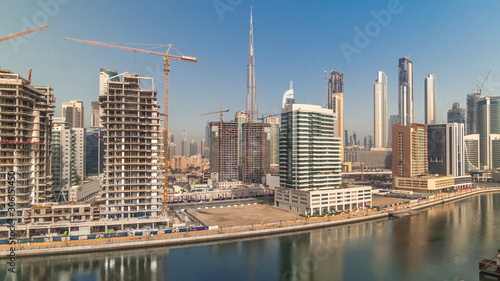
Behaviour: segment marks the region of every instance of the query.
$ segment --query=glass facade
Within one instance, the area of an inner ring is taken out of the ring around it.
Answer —
[[[338,188],[340,185],[340,176],[341,166],[340,153],[341,143],[340,138],[334,137],[334,119],[333,114],[330,110],[311,105],[299,105],[296,104],[287,106],[281,116],[279,164],[280,187],[299,189],[309,189]]]
[[[104,128],[95,127],[93,128],[88,128],[85,134],[85,146],[86,168],[86,176],[97,175],[104,171],[104,144],[103,139],[104,133]]]

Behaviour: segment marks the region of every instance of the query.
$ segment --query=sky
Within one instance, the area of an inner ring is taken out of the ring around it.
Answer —
[[[198,141],[203,138],[207,121],[218,121],[218,114],[201,116],[200,114],[219,110],[220,106],[231,111],[224,114],[225,121],[232,119],[237,110],[245,110],[246,82],[246,69],[248,54],[250,6],[253,14],[258,106],[262,114],[280,113],[282,96],[293,79],[296,103],[326,105],[325,71],[337,70],[344,73],[344,91],[345,129],[361,136],[373,132],[373,83],[379,70],[388,75],[388,115],[397,114],[397,78],[398,58],[408,56],[413,61],[414,77],[415,122],[424,122],[424,79],[430,73],[435,74],[437,87],[437,122],[446,122],[446,114],[455,101],[465,107],[465,97],[485,81],[483,94],[495,96],[500,85],[500,2],[495,0],[473,1],[456,0],[430,1],[393,0],[375,1],[349,0],[316,1],[236,0],[151,0],[147,1],[47,0],[1,0],[0,5],[0,37],[47,24],[51,27],[28,36],[0,43],[0,68],[26,76],[29,69],[33,69],[32,84],[51,86],[57,99],[55,116],[61,116],[61,101],[82,100],[86,109],[86,126],[90,124],[90,102],[98,99],[99,69],[105,67],[155,78],[159,104],[163,106],[163,59],[158,56],[65,41],[65,37],[104,42],[113,42],[129,47],[150,48],[146,45],[126,45],[126,43],[171,44],[184,55],[198,57],[197,63],[172,60],[169,87],[169,129],[180,140],[182,130],[187,130],[187,138]],[[163,52],[167,49],[154,49]]]

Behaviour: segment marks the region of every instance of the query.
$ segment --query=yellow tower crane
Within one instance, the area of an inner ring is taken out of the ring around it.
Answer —
[[[223,113],[225,112],[229,112],[230,110],[231,109],[227,109],[223,110],[221,105],[221,109],[218,111],[211,112],[200,114],[200,116],[206,115],[215,114],[219,113],[220,115],[220,122],[223,122]]]
[[[170,56],[169,52],[173,46],[170,44],[164,46],[168,46],[166,53],[157,52],[149,50],[133,48],[94,41],[82,40],[71,38],[65,38],[65,40],[87,44],[118,49],[149,54],[158,55],[163,57],[164,61],[164,123],[165,135],[168,139],[168,99],[169,95],[168,90],[169,75],[170,69],[170,59],[176,60],[193,62],[197,62],[198,59],[196,57],[180,55],[181,56],[171,55]],[[168,185],[168,161],[168,141],[167,141],[164,149],[165,165],[164,163],[165,174],[164,185],[165,183],[164,198],[164,207],[166,207],[166,202],[168,202],[168,191],[167,193]]]
[[[46,29],[50,27],[49,25],[45,25],[40,27],[39,27],[29,30],[10,35],[6,37],[0,38],[0,42],[6,41],[12,39],[23,36],[40,31],[41,30]]]

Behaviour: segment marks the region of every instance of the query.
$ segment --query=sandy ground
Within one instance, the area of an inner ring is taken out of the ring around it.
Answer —
[[[409,199],[398,198],[386,197],[376,196],[372,196],[372,205],[373,207],[378,206],[388,205],[396,203],[405,202],[407,202],[411,200]]]
[[[259,205],[248,205],[231,207],[200,209],[189,209],[189,213],[194,216],[205,224],[211,226],[218,225],[222,227],[247,226],[252,224],[257,225],[261,224],[300,220],[305,220],[305,218],[295,214],[288,212],[276,209],[270,206],[257,204]]]
[[[225,207],[221,208],[217,207],[215,208],[189,209],[189,213],[191,214],[206,225],[211,226],[219,225],[221,227],[248,226],[270,223],[275,223],[299,220],[305,220],[305,218],[293,213],[277,209],[267,205],[259,205],[250,205]],[[394,198],[373,196],[373,206],[389,205],[391,204],[409,201],[409,199]]]

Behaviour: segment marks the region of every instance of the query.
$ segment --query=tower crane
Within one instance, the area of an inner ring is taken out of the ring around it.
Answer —
[[[6,41],[12,39],[23,36],[40,31],[41,30],[46,29],[50,27],[49,25],[45,25],[40,27],[39,27],[29,30],[10,35],[6,37],[0,38],[0,42]]]
[[[170,59],[184,61],[193,62],[197,62],[198,58],[190,56],[185,56],[179,53],[181,55],[170,55],[169,52],[173,47],[176,50],[171,44],[165,45],[168,46],[166,53],[157,52],[149,50],[133,48],[122,46],[99,42],[93,41],[83,40],[71,38],[65,38],[65,40],[81,43],[124,50],[162,56],[164,61],[164,120],[165,136],[169,137],[168,136],[168,99],[169,95],[168,91],[168,87],[170,68]],[[168,141],[164,150],[165,164],[165,187],[168,188],[168,161]],[[164,191],[165,197],[169,197],[168,196],[167,190]],[[164,203],[168,202],[168,198],[164,198]]]
[[[490,70],[487,75],[482,84],[480,85],[482,86],[477,85],[478,88],[474,89],[475,93],[477,93],[481,95],[483,90],[483,87],[486,82],[492,71],[493,70]]]
[[[282,113],[277,113],[275,114],[262,114],[261,117],[258,117],[257,120],[262,120],[263,123],[264,121],[264,120],[271,117],[280,116],[281,114]]]
[[[218,111],[211,112],[200,114],[200,116],[206,115],[215,114],[219,113],[220,115],[220,122],[223,122],[223,113],[225,112],[229,112],[230,110],[231,109],[227,109],[223,110],[221,105],[221,109]]]

